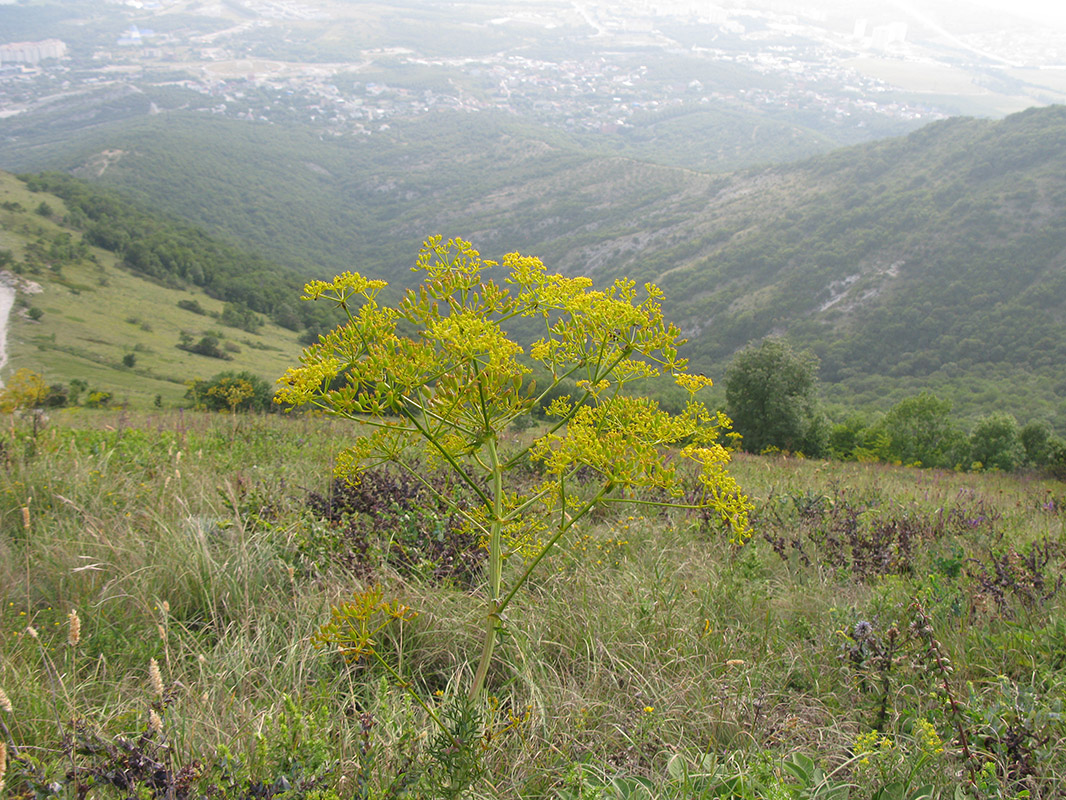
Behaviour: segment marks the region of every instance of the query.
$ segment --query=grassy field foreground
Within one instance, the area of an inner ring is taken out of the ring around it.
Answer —
[[[328,798],[446,797],[777,798],[1060,797],[1066,774],[1062,699],[1066,694],[1066,616],[1062,608],[1065,485],[1006,475],[973,475],[777,458],[738,457],[733,472],[756,502],[755,535],[743,549],[730,549],[725,535],[685,516],[600,515],[555,553],[510,612],[486,701],[474,707],[462,700],[477,647],[478,550],[396,476],[374,475],[355,506],[330,484],[331,455],[355,435],[353,428],[318,418],[80,412],[54,417],[35,438],[26,421],[15,421],[0,443],[0,734],[7,746],[3,794],[9,797]],[[381,658],[350,662],[314,637],[337,603],[355,598]],[[435,713],[457,738],[444,739],[428,713]]]

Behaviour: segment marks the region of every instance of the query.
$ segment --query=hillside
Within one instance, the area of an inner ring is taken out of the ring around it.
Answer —
[[[700,368],[719,378],[731,354],[753,339],[780,333],[819,354],[827,397],[847,406],[881,408],[927,387],[953,400],[958,413],[974,416],[1002,407],[1022,419],[1066,417],[1066,229],[1062,215],[1066,176],[1066,108],[1053,106],[993,121],[957,119],[936,123],[905,137],[847,148],[806,162],[722,176],[585,153],[570,139],[500,118],[472,130],[460,115],[441,114],[431,120],[397,126],[374,142],[323,138],[306,131],[177,114],[128,125],[121,131],[100,127],[57,164],[284,261],[303,275],[323,275],[351,267],[401,283],[422,238],[435,232],[464,235],[491,256],[515,249],[539,255],[554,268],[606,280],[622,275],[663,284],[671,314],[691,336],[690,355]]]
[[[158,402],[166,407],[189,404],[185,397],[187,381],[207,378],[224,371],[249,371],[271,383],[299,354],[298,332],[281,327],[256,314],[234,315],[238,305],[207,294],[203,288],[157,277],[151,279],[130,269],[116,253],[88,244],[82,234],[65,223],[74,215],[63,199],[45,192],[32,192],[12,174],[0,173],[0,258],[4,267],[4,281],[17,289],[7,334],[8,364],[5,377],[18,368],[28,368],[42,375],[48,384],[65,384],[75,379],[85,382],[83,399],[94,392],[111,394],[111,402],[147,408]],[[193,348],[207,337],[217,340],[213,357],[178,347],[181,343]],[[289,290],[296,296],[295,280]]]
[[[658,256],[674,267],[650,272],[677,301],[676,311],[692,333],[692,356],[702,364],[717,364],[750,339],[780,333],[814,350],[822,359],[822,377],[839,397],[868,403],[928,386],[951,396],[966,410],[1001,403],[1018,412],[1063,416],[1066,393],[1066,218],[1066,107],[1027,111],[998,122],[958,119],[932,125],[906,137],[848,149],[795,167],[738,177],[728,191],[713,198],[684,238],[691,255],[677,249]]]

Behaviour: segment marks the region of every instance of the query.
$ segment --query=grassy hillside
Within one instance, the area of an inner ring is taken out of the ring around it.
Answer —
[[[90,390],[110,392],[115,402],[150,408],[158,394],[166,407],[185,404],[186,381],[204,379],[224,370],[249,371],[272,383],[296,358],[300,349],[297,333],[268,322],[254,333],[223,324],[219,319],[225,304],[195,287],[175,288],[147,279],[121,266],[115,253],[83,245],[81,233],[59,224],[69,211],[61,198],[42,192],[30,192],[24,183],[8,173],[0,173],[0,250],[11,253],[17,297],[8,330],[9,372],[24,367],[40,373],[48,383],[68,383],[72,378],[88,382]],[[183,332],[195,343],[207,335],[216,335],[223,358],[206,357],[179,348]],[[202,314],[179,307],[179,302],[200,307]],[[38,213],[44,203],[51,210],[48,216]]]
[[[740,551],[689,517],[606,511],[569,536],[509,609],[486,704],[468,708],[459,701],[477,641],[480,575],[441,568],[478,552],[437,550],[448,521],[402,490],[389,493],[391,508],[330,519],[329,456],[353,437],[352,429],[314,417],[243,417],[236,428],[219,415],[82,412],[57,416],[35,438],[25,422],[3,432],[4,476],[0,489],[0,644],[0,734],[8,746],[7,795],[118,797],[130,792],[282,800],[344,797],[443,796],[463,764],[483,768],[463,797],[808,799],[834,787],[837,797],[1054,798],[1066,778],[1066,729],[1059,709],[1066,684],[1066,639],[1061,570],[1065,543],[1063,485],[999,475],[963,475],[869,465],[740,457],[732,471],[756,503],[756,536]],[[388,603],[401,602],[417,613],[378,630],[375,647],[430,711],[465,720],[468,748],[443,746],[428,715],[379,662],[348,663],[334,648],[315,648],[311,636],[330,619],[330,606],[378,585]],[[70,613],[78,613],[78,637],[71,637]]]

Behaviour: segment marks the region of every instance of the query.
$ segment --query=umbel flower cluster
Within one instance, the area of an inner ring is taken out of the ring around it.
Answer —
[[[309,404],[372,429],[337,457],[338,473],[353,480],[368,466],[390,461],[421,480],[423,463],[447,468],[477,496],[480,507],[460,513],[488,547],[488,590],[492,625],[534,567],[568,529],[597,505],[620,502],[683,507],[713,512],[736,545],[748,537],[750,502],[727,471],[729,421],[694,398],[711,380],[688,372],[686,360],[679,357],[680,330],[663,319],[660,289],[648,283],[640,293],[633,281],[619,280],[605,290],[595,290],[590,278],[549,274],[539,259],[514,253],[504,256],[502,284],[484,276],[497,263],[483,259],[468,241],[432,237],[424,243],[415,268],[424,281],[392,307],[378,302],[386,283],[351,272],[305,285],[305,300],[330,300],[342,309],[348,320],[305,351],[301,366],[289,369],[279,382],[278,402],[297,405]],[[548,429],[518,452],[502,452],[501,436],[512,422],[526,416],[564,380],[577,384],[575,396],[555,399],[548,408]],[[625,392],[635,380],[670,377],[690,393],[683,412],[671,415],[652,400]],[[504,327],[522,317],[543,330],[527,350],[507,335]],[[521,555],[529,566],[504,595],[501,584],[501,564],[512,552]],[[520,492],[505,482],[515,466],[532,462],[542,478]],[[542,387],[532,382],[533,366],[550,377]],[[686,474],[695,474],[696,492],[685,484]]]

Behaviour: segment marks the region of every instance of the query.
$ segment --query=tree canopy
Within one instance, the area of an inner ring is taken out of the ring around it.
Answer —
[[[774,448],[812,455],[823,455],[828,443],[828,424],[815,399],[818,360],[813,354],[796,352],[785,340],[769,338],[738,353],[731,362],[726,374],[726,392],[727,412],[733,421],[735,431],[741,434],[743,450],[758,453]]]

